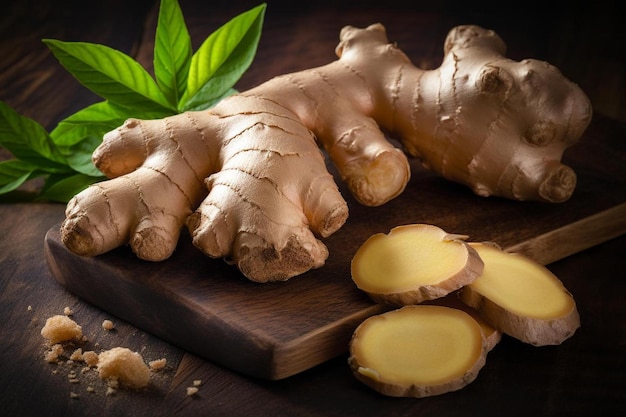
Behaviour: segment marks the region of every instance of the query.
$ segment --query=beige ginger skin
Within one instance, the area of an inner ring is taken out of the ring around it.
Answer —
[[[376,24],[364,29],[344,27],[337,50],[338,60],[321,67],[277,77],[257,87],[224,100],[210,110],[186,113],[159,120],[131,120],[108,134],[93,156],[94,163],[110,180],[93,185],[69,202],[61,232],[65,246],[79,255],[94,256],[128,243],[139,258],[154,261],[166,259],[174,252],[182,227],[187,226],[197,247],[211,257],[229,257],[248,279],[259,282],[284,280],[323,265],[329,252],[320,239],[337,231],[348,218],[348,207],[326,167],[319,145],[323,147],[358,201],[369,206],[381,205],[402,193],[411,175],[406,154],[419,157],[425,165],[449,179],[466,184],[481,196],[495,195],[520,200],[567,201],[577,183],[573,170],[559,163],[564,149],[578,140],[591,119],[591,105],[582,91],[547,63],[530,60],[517,62],[504,58],[505,45],[495,33],[472,25],[453,28],[445,42],[446,55],[440,68],[426,71],[415,67],[400,49],[388,42],[384,27]],[[397,136],[405,149],[400,150],[387,141],[383,130]]]

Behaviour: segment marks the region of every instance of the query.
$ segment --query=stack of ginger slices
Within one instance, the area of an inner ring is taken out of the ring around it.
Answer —
[[[475,380],[486,361],[487,353],[494,348],[504,334],[534,346],[558,345],[573,335],[580,326],[579,316],[573,296],[547,268],[524,256],[504,251],[493,243],[467,243],[467,236],[450,234],[438,227],[425,223],[394,227],[388,234],[376,234],[367,239],[357,251],[351,263],[352,278],[357,287],[368,294],[373,301],[393,307],[390,311],[369,318],[359,325],[352,336],[348,361],[355,378],[382,394],[397,397],[427,397],[461,389]]]

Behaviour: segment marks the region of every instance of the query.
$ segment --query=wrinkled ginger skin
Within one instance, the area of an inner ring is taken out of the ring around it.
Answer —
[[[186,113],[158,120],[130,120],[107,135],[93,156],[94,165],[111,179],[89,187],[69,201],[60,234],[67,248],[82,256],[95,256],[127,243],[141,260],[158,261],[168,258],[174,252],[182,227],[188,226],[194,245],[210,257],[229,257],[252,282],[283,281],[324,264],[329,252],[319,238],[331,235],[347,221],[348,207],[326,167],[319,145],[323,147],[359,203],[377,207],[401,194],[411,176],[406,153],[420,157],[424,164],[447,178],[469,185],[479,195],[497,195],[520,200],[565,201],[572,193],[576,180],[574,172],[559,162],[563,149],[576,141],[590,120],[591,108],[583,92],[547,64],[528,60],[518,64],[503,57],[504,44],[494,33],[472,25],[453,29],[446,41],[446,56],[440,70],[424,71],[414,66],[403,52],[388,41],[383,25],[375,24],[363,29],[344,27],[336,51],[339,59],[324,66],[274,78],[254,88],[223,100],[210,110]],[[397,135],[403,145],[402,151],[387,141],[383,130]]]
[[[494,195],[516,200],[531,200],[558,203],[570,198],[576,186],[576,175],[573,170],[560,162],[565,149],[578,141],[592,118],[592,109],[589,100],[579,87],[565,78],[554,66],[542,61],[527,59],[517,62],[505,57],[506,46],[500,37],[492,31],[468,24],[452,29],[446,38],[444,50],[445,55],[441,66],[435,70],[421,71],[409,65],[403,70],[396,89],[399,93],[395,106],[396,111],[394,126],[409,153],[420,158],[426,166],[450,180],[468,185],[476,194],[483,196]]]
[[[327,249],[311,231],[327,237],[343,224],[348,214],[347,207],[324,163],[324,159],[311,133],[299,124],[265,106],[265,113],[241,115],[243,103],[228,107],[238,97],[209,112],[190,112],[160,120],[142,121],[132,120],[105,136],[103,143],[94,154],[94,162],[111,180],[96,184],[76,196],[68,205],[61,237],[70,250],[82,255],[93,256],[128,243],[139,258],[154,261],[166,259],[174,251],[182,227],[186,224],[191,228],[194,244],[211,257],[231,256],[249,279],[260,282],[283,280],[322,265],[328,255]]]

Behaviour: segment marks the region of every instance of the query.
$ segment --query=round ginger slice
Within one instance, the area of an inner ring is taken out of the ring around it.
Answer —
[[[444,297],[428,302],[430,304],[459,309],[466,312],[476,320],[480,326],[486,342],[487,352],[489,352],[494,349],[497,344],[501,341],[502,336],[502,332],[497,329],[483,318],[477,310],[471,307],[460,300],[457,292],[456,292]]]
[[[481,243],[470,244],[478,253],[485,263],[483,274],[471,284],[460,291],[461,300],[478,311],[484,319],[502,332],[521,341],[535,346],[558,345],[573,335],[580,325],[580,320],[575,301],[572,295],[564,286],[562,282],[545,267],[522,255],[503,251],[497,246]]]
[[[384,395],[396,397],[414,397],[419,398],[437,395],[461,389],[475,380],[486,361],[487,347],[480,326],[477,321],[464,311],[449,307],[433,305],[404,306],[405,307],[368,318],[357,327],[350,342],[350,355],[348,362],[355,377],[364,384]]]
[[[418,304],[424,301],[442,297],[472,282],[482,273],[483,263],[477,254],[464,240],[466,236],[448,234],[439,227],[425,224],[414,224],[395,227],[387,234],[378,233],[373,235],[363,243],[354,256],[351,265],[352,278],[357,287],[368,294],[376,302],[399,306]]]

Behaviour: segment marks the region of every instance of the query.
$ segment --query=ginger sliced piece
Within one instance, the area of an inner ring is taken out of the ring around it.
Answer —
[[[377,233],[366,240],[357,251],[351,263],[352,278],[358,288],[365,292],[376,302],[401,306],[414,304],[441,297],[470,283],[482,273],[483,265],[481,259],[473,249],[463,241],[465,236],[448,234],[439,227],[425,224],[413,224],[395,227],[387,234]]]
[[[558,345],[573,335],[580,326],[580,319],[574,298],[559,279],[545,267],[522,255],[506,252],[493,245],[481,243],[470,243],[471,247],[475,249],[483,260],[485,265],[483,274],[471,284],[461,290],[461,300],[478,311],[490,323],[504,333],[522,341],[536,346],[551,345]]]
[[[487,322],[475,308],[471,307],[460,300],[457,292],[456,292],[429,302],[426,302],[431,305],[436,305],[459,309],[469,314],[477,321],[481,328],[485,339],[488,353],[502,340],[502,332],[493,326],[491,323]]]
[[[429,305],[405,306],[405,307],[368,318],[357,327],[350,342],[350,356],[348,361],[355,377],[360,381],[382,394],[397,397],[427,397],[461,389],[476,379],[480,370],[485,364],[487,352],[486,342],[478,322],[467,313],[461,310],[443,306]]]

